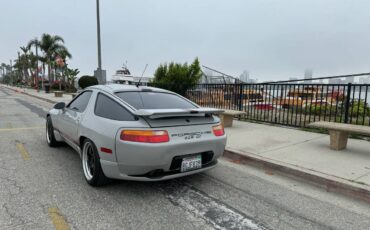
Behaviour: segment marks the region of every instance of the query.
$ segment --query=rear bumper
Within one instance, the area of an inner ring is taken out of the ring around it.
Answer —
[[[215,136],[212,131],[212,124],[201,125],[166,127],[165,130],[169,132],[170,141],[162,143],[148,143],[124,141],[120,140],[119,134],[117,135],[115,149],[113,153],[116,159],[115,162],[102,161],[102,167],[103,171],[107,177],[122,179],[146,181],[151,181],[164,180],[192,174],[206,170],[217,164],[217,159],[222,156],[225,148],[227,139],[226,135],[220,136]],[[202,168],[200,169],[183,173],[180,173],[182,158],[201,154],[202,158]]]
[[[106,176],[110,178],[117,179],[136,181],[144,181],[151,182],[168,180],[172,179],[191,175],[203,172],[209,170],[217,166],[217,160],[215,160],[210,164],[203,168],[187,172],[181,173],[180,172],[171,174],[172,173],[168,174],[165,173],[162,175],[157,176],[153,177],[143,175],[141,176],[131,176],[124,174],[120,172],[118,163],[114,162],[107,161],[101,160],[101,165]]]
[[[202,164],[217,160],[223,154],[226,143],[226,136],[223,137],[213,138],[206,138],[203,140],[199,140],[191,142],[183,142],[185,141],[163,143],[159,144],[124,143],[120,142],[121,145],[117,145],[116,153],[118,166],[121,173],[127,175],[142,175],[150,172],[154,170],[160,170],[167,172],[174,170],[173,165],[174,159],[184,156],[202,154]],[[211,151],[212,157],[205,162],[205,158],[203,154]]]

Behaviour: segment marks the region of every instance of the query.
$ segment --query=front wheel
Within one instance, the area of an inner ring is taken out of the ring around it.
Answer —
[[[60,141],[59,143],[55,138],[54,134],[54,130],[51,118],[49,115],[46,120],[46,138],[47,144],[51,147],[56,147],[60,145]]]
[[[100,186],[105,184],[109,182],[109,180],[104,174],[101,167],[100,160],[97,149],[93,142],[91,140],[87,139],[83,142],[82,157],[82,165],[85,178],[88,184],[92,186]]]

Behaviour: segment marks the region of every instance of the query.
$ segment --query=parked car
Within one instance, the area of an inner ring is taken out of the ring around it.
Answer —
[[[110,178],[142,181],[159,181],[188,175],[201,172],[212,168],[216,166],[218,158],[223,154],[226,142],[226,135],[218,117],[213,116],[223,110],[208,108],[202,108],[184,97],[169,91],[157,88],[128,85],[110,84],[112,85],[100,85],[88,87],[67,104],[62,102],[57,104],[48,113],[46,119],[46,139],[49,147],[57,147],[61,142],[65,142],[78,152],[81,158],[84,175],[87,182],[93,186],[104,185]]]

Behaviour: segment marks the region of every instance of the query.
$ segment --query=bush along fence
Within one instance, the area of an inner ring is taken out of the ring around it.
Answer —
[[[370,126],[370,84],[316,84],[312,83],[292,84],[288,83],[280,84],[263,83],[259,84],[200,84],[193,88],[187,91],[186,96],[191,100],[202,106],[243,111],[247,113],[240,119],[245,119],[291,126],[304,127],[311,122],[318,121],[323,121],[347,123]]]

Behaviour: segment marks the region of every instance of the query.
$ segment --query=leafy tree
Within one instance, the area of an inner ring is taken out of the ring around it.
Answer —
[[[186,63],[182,64],[172,62],[168,64],[162,64],[155,70],[154,78],[152,82],[154,86],[166,89],[177,93],[181,95],[185,96],[187,90],[195,86],[199,81],[201,77],[201,71],[199,61],[197,57],[190,66]]]
[[[57,66],[54,60],[58,57],[61,57],[66,64],[66,58],[72,58],[72,56],[64,45],[64,39],[58,35],[42,34],[40,41],[36,38],[28,42],[27,48],[34,47],[40,51],[41,55],[38,53],[38,60],[41,61],[43,70],[43,78],[45,78],[45,67],[47,64],[48,75],[49,81],[55,80],[55,74],[53,75],[52,73],[56,73]],[[62,77],[65,78],[64,74]]]
[[[83,89],[90,86],[97,85],[98,85],[98,81],[96,77],[92,76],[85,75],[81,77],[78,82],[78,85]]]

